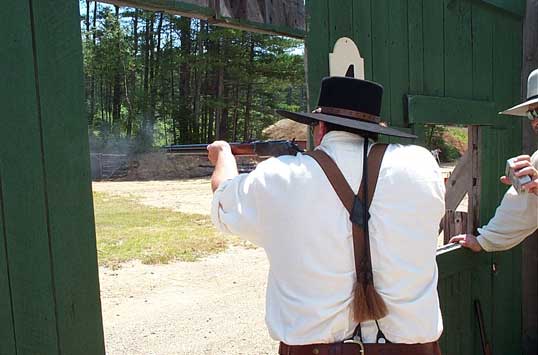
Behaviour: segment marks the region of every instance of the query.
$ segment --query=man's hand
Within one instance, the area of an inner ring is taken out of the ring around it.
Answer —
[[[211,184],[213,192],[219,187],[220,183],[226,180],[231,179],[238,175],[236,160],[232,153],[230,145],[224,141],[215,141],[215,142],[207,146],[208,154],[208,158],[215,167],[211,180]]]
[[[474,235],[468,234],[463,234],[452,237],[449,242],[450,243],[457,243],[475,252],[479,252],[482,251],[482,248],[478,242],[476,237]]]
[[[208,154],[208,158],[213,166],[216,166],[217,162],[219,158],[220,154],[232,154],[230,145],[225,141],[216,141],[207,146]]]
[[[522,186],[523,189],[531,193],[538,195],[538,171],[534,167],[531,162],[529,155],[522,155],[515,158],[514,171],[516,176],[519,177],[529,175],[532,181]],[[502,183],[507,185],[511,185],[510,179],[506,176],[502,176],[500,179]]]

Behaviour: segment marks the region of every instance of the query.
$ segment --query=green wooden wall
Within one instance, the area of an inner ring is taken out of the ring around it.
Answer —
[[[498,116],[497,112],[520,101],[520,88],[523,0],[316,0],[307,0],[307,33],[306,46],[310,105],[315,107],[321,78],[328,75],[328,55],[337,39],[343,36],[353,38],[365,60],[365,77],[385,85],[381,116],[392,125],[412,131],[419,135],[418,144],[423,142],[424,123],[481,124],[481,198],[480,219],[483,224],[492,216],[506,188],[497,181],[503,171],[506,159],[521,152],[521,120]],[[454,247],[440,250],[438,256],[440,275],[439,289],[445,327],[441,341],[444,354],[481,354],[479,335],[473,305],[474,298],[481,301],[486,324],[487,335],[495,354],[521,354],[521,250],[517,248],[509,252],[476,255]]]
[[[0,161],[0,355],[72,354],[104,354],[104,349],[89,168],[89,153],[85,115],[78,2],[71,0],[3,0],[0,15],[0,32],[4,36],[0,49]]]

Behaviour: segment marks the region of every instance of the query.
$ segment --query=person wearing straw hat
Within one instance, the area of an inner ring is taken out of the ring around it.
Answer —
[[[280,115],[313,127],[315,150],[309,153],[270,158],[260,163],[252,173],[238,175],[235,159],[227,142],[217,141],[208,146],[208,157],[215,167],[211,182],[214,193],[211,216],[214,224],[221,231],[242,237],[265,249],[270,265],[266,294],[266,323],[271,337],[280,342],[279,354],[359,354],[362,349],[368,354],[441,354],[437,341],[443,329],[437,291],[436,251],[439,221],[444,214],[444,185],[439,166],[428,150],[417,146],[375,144],[378,135],[411,138],[416,137],[381,123],[380,115],[383,87],[375,82],[345,77],[330,77],[322,80],[317,109],[312,112],[276,111]]]
[[[538,229],[538,150],[532,156],[522,155],[514,158],[515,162],[514,168],[516,177],[529,176],[531,181],[521,186],[522,190],[519,194],[513,186],[506,192],[493,217],[486,226],[478,229],[478,237],[471,234],[459,235],[451,238],[450,242],[459,244],[476,252],[484,250],[489,252],[507,250],[519,244],[528,236]],[[534,132],[538,134],[538,68],[528,76],[527,91],[527,100],[522,103],[502,112],[502,114],[527,117]],[[504,184],[511,185],[510,179],[502,175],[501,180]]]

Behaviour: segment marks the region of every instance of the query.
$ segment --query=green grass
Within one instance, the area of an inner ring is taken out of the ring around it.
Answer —
[[[122,262],[137,259],[147,264],[167,263],[174,260],[186,261],[194,261],[201,257],[220,252],[225,249],[229,241],[237,242],[237,238],[223,237],[212,225],[209,216],[180,213],[161,208],[155,208],[142,205],[132,199],[101,193],[93,193],[99,266],[118,267]]]

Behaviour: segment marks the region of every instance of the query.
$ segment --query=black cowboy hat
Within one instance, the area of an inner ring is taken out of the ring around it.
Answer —
[[[383,92],[383,88],[380,84],[370,81],[346,77],[327,77],[322,80],[320,94],[318,102],[318,108],[311,113],[305,112],[293,112],[282,110],[276,110],[277,113],[285,117],[304,124],[312,124],[318,121],[322,121],[359,130],[392,136],[408,138],[418,138],[414,135],[388,127],[380,121],[381,101]]]

